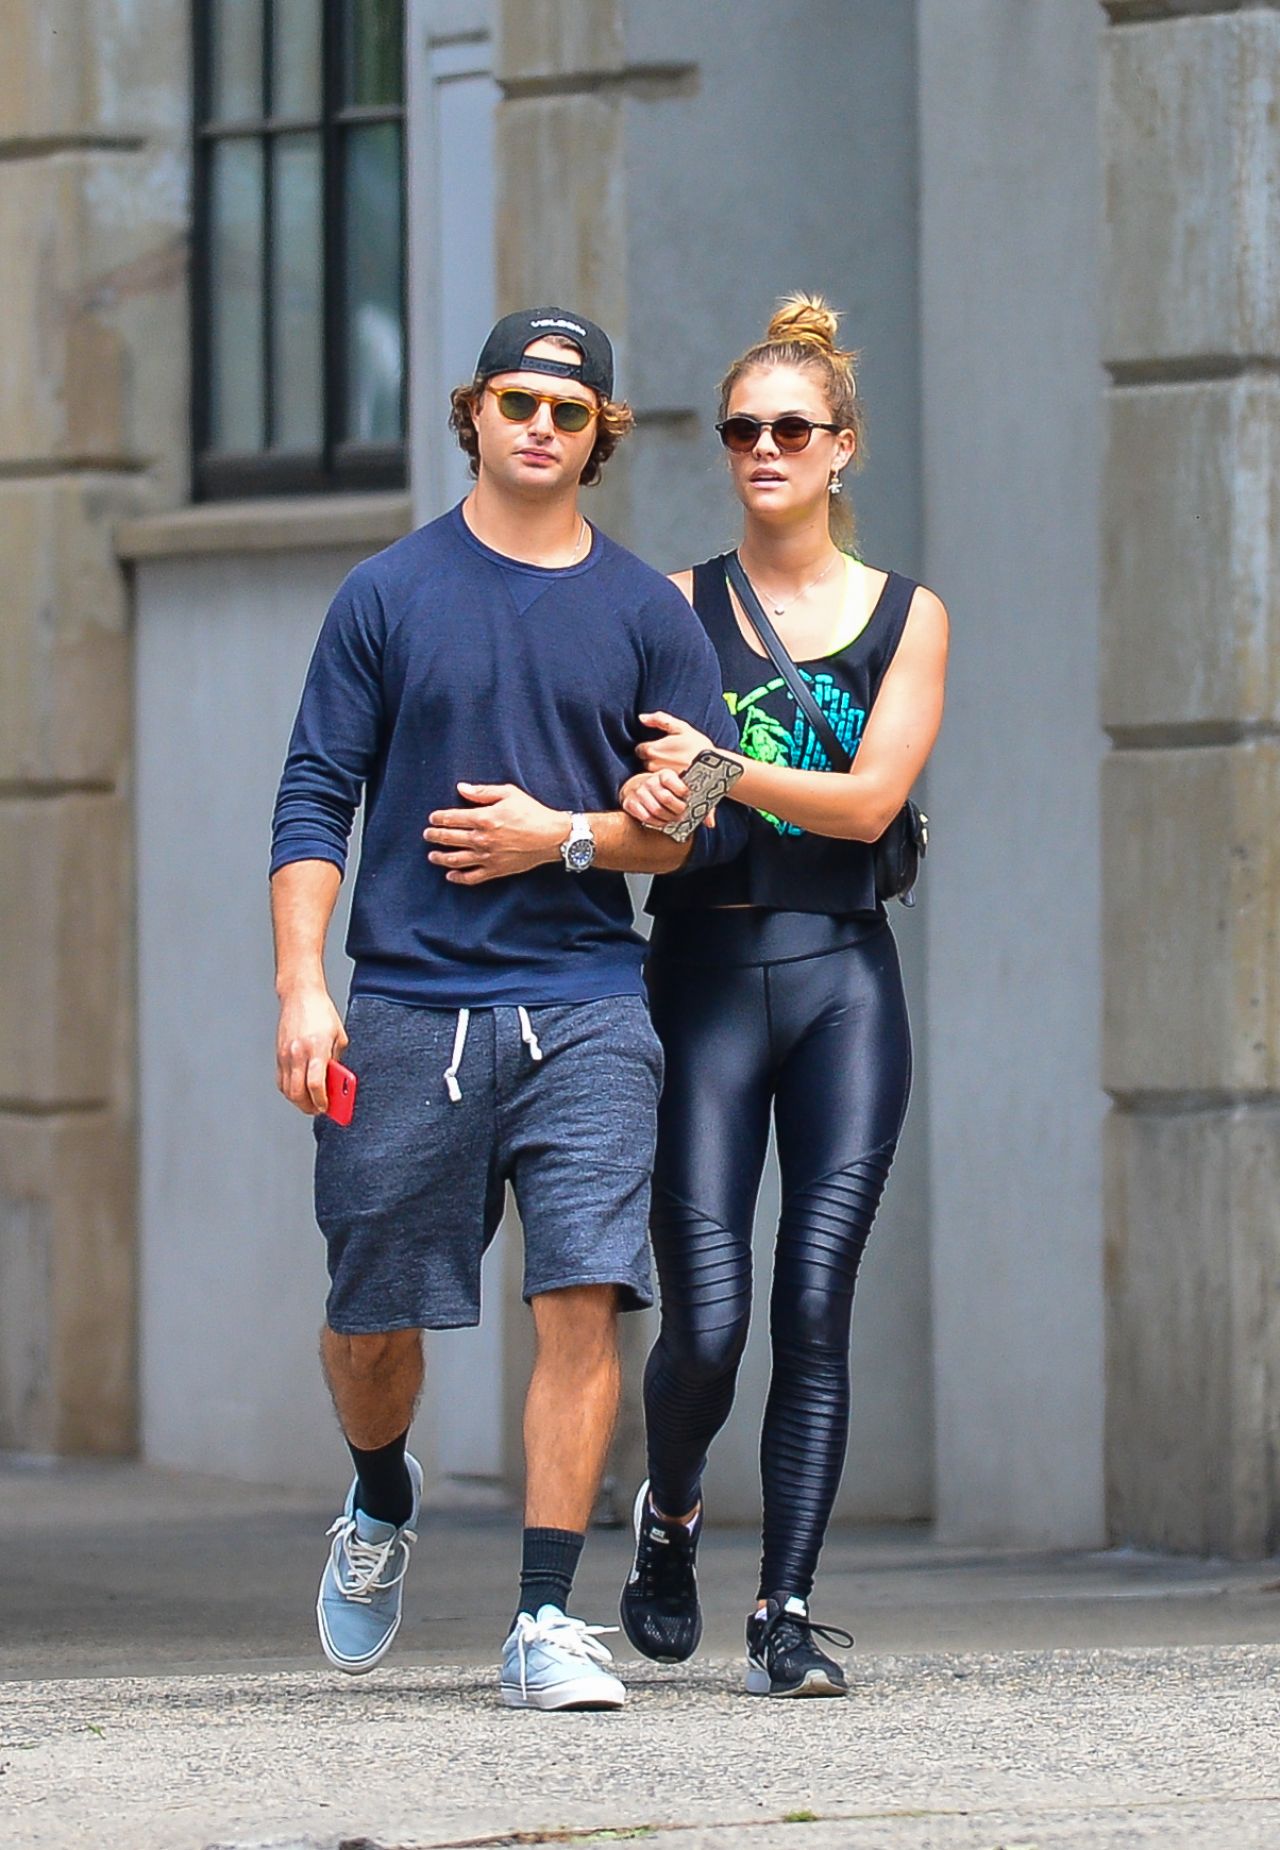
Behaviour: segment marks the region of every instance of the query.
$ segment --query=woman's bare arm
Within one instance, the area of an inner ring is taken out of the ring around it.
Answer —
[[[901,641],[875,701],[853,765],[846,777],[762,763],[736,753],[745,770],[729,797],[822,836],[868,841],[877,841],[900,810],[933,749],[941,724],[949,629],[946,609],[934,593],[921,586],[916,592]],[[680,771],[706,740],[671,715],[645,715],[665,736],[640,746],[638,754],[648,770]]]

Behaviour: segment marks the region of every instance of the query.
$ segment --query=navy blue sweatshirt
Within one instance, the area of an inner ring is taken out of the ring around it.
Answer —
[[[714,650],[686,601],[665,578],[598,532],[584,562],[565,569],[539,568],[508,559],[478,542],[457,508],[356,567],[335,596],[312,657],[276,803],[271,871],[298,860],[326,860],[344,870],[351,824],[363,793],[366,811],[347,947],[356,965],[352,991],[425,1006],[454,1007],[572,1002],[640,992],[643,954],[624,874],[594,870],[573,876],[558,863],[472,887],[448,883],[421,836],[432,809],[465,807],[457,782],[513,783],[553,809],[584,812],[616,810],[619,785],[635,770],[640,711],[666,710],[686,719],[721,745],[737,745]],[[728,857],[745,842],[745,811],[723,804],[715,831],[698,830],[689,867]]]

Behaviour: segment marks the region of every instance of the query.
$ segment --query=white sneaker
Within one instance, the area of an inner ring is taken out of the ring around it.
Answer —
[[[572,1709],[619,1709],[625,1704],[626,1691],[620,1680],[603,1667],[613,1662],[610,1651],[600,1641],[601,1636],[618,1628],[590,1626],[549,1604],[541,1607],[535,1618],[521,1611],[504,1646],[501,1676],[502,1701],[508,1706],[549,1710]]]

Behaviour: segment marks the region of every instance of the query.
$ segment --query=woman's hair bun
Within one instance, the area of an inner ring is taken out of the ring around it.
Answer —
[[[814,346],[835,357],[845,357],[836,344],[839,322],[838,314],[823,297],[794,291],[780,300],[770,321],[765,338],[770,343],[792,342]]]

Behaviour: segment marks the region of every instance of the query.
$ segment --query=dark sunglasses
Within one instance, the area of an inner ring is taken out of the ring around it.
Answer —
[[[732,416],[717,424],[716,428],[725,447],[734,453],[747,454],[755,449],[763,432],[769,430],[778,449],[785,454],[798,453],[806,448],[815,429],[836,433],[841,427],[833,423],[818,423],[797,414],[788,414],[775,420],[762,420],[745,415]]]
[[[580,400],[539,393],[517,388],[490,388],[501,415],[509,421],[519,423],[531,421],[536,415],[540,404],[549,404],[552,423],[556,429],[569,434],[581,433],[598,414],[598,408]]]

